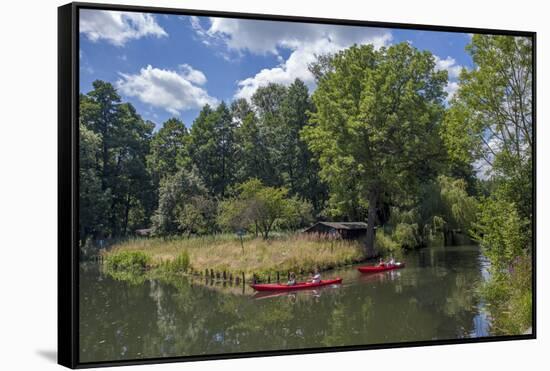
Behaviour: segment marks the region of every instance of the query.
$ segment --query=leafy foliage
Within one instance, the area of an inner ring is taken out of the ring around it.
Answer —
[[[106,258],[105,263],[108,269],[112,271],[122,271],[137,272],[145,270],[147,266],[150,262],[150,256],[144,252],[138,251],[120,251],[120,252],[108,254]]]
[[[289,227],[298,224],[304,220],[308,220],[308,216],[310,209],[308,204],[295,198],[287,198],[288,190],[284,188],[279,188],[264,186],[259,179],[252,179],[236,187],[238,195],[234,198],[222,202],[220,206],[220,215],[219,220],[220,224],[230,229],[249,229],[253,228],[256,235],[260,232],[265,240],[268,238],[270,233],[276,225]]]
[[[405,43],[377,50],[371,45],[354,46],[331,57],[329,65],[324,75],[319,76],[318,86],[312,97],[317,110],[311,114],[311,123],[303,129],[302,134],[310,149],[319,156],[320,175],[329,185],[331,193],[338,194],[337,199],[351,202],[355,199],[368,200],[368,221],[367,248],[373,248],[376,219],[376,207],[384,192],[394,193],[414,189],[418,179],[433,176],[441,150],[438,126],[443,114],[444,87],[447,77],[445,71],[436,71],[434,57],[428,52],[421,52]]]
[[[81,140],[84,156],[80,168],[82,178],[84,182],[80,190],[82,200],[90,207],[83,211],[80,229],[81,242],[91,235],[96,238],[125,235],[134,228],[147,225],[146,215],[151,207],[151,182],[145,166],[153,124],[143,121],[132,105],[120,102],[120,98],[111,84],[96,80],[93,84],[94,89],[86,95],[80,95],[80,125],[84,134]]]
[[[500,199],[488,198],[483,202],[478,223],[476,223],[476,237],[493,266],[498,270],[508,267],[516,257],[523,255],[525,250],[530,244],[530,237],[523,232],[526,221],[521,219],[515,205]]]

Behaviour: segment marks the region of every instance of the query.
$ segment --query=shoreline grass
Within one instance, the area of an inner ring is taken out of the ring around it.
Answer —
[[[133,252],[140,255],[145,254],[147,257],[146,270],[165,269],[178,265],[179,271],[196,272],[203,272],[207,269],[234,275],[240,275],[244,272],[247,278],[254,274],[260,277],[278,272],[285,273],[292,270],[298,274],[306,274],[318,267],[322,271],[359,262],[365,260],[361,242],[357,241],[337,240],[331,241],[315,235],[292,234],[280,236],[266,241],[260,238],[248,238],[243,241],[243,248],[239,239],[231,235],[218,235],[202,237],[180,238],[169,238],[131,239],[114,245],[108,250],[103,252],[106,264],[119,256]]]

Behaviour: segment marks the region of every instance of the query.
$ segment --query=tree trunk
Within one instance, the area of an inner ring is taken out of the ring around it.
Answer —
[[[368,217],[367,222],[367,229],[365,245],[365,254],[367,258],[375,257],[376,253],[374,244],[375,240],[376,211],[377,199],[377,192],[371,191],[369,195]]]
[[[130,209],[130,196],[128,193],[125,202],[124,220],[123,225],[123,234],[126,235],[128,234],[129,213]]]

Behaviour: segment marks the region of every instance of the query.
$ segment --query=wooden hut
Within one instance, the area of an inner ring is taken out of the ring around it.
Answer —
[[[306,233],[323,235],[332,236],[336,235],[341,238],[346,239],[357,239],[361,238],[365,236],[367,232],[367,223],[361,222],[317,222],[312,226],[303,231]]]

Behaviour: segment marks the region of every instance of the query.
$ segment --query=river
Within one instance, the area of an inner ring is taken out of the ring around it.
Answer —
[[[98,266],[90,263],[82,264],[80,274],[80,361],[85,362],[135,359],[287,349],[297,349],[330,346],[374,344],[490,336],[490,323],[475,292],[476,284],[487,278],[487,265],[477,246],[431,247],[409,252],[402,258],[406,265],[404,269],[364,276],[353,267],[324,272],[322,278],[343,277],[343,285],[315,290],[264,296],[256,294],[249,287],[213,288],[182,278],[177,280],[177,284],[148,280],[140,284],[117,281],[102,273]]]

